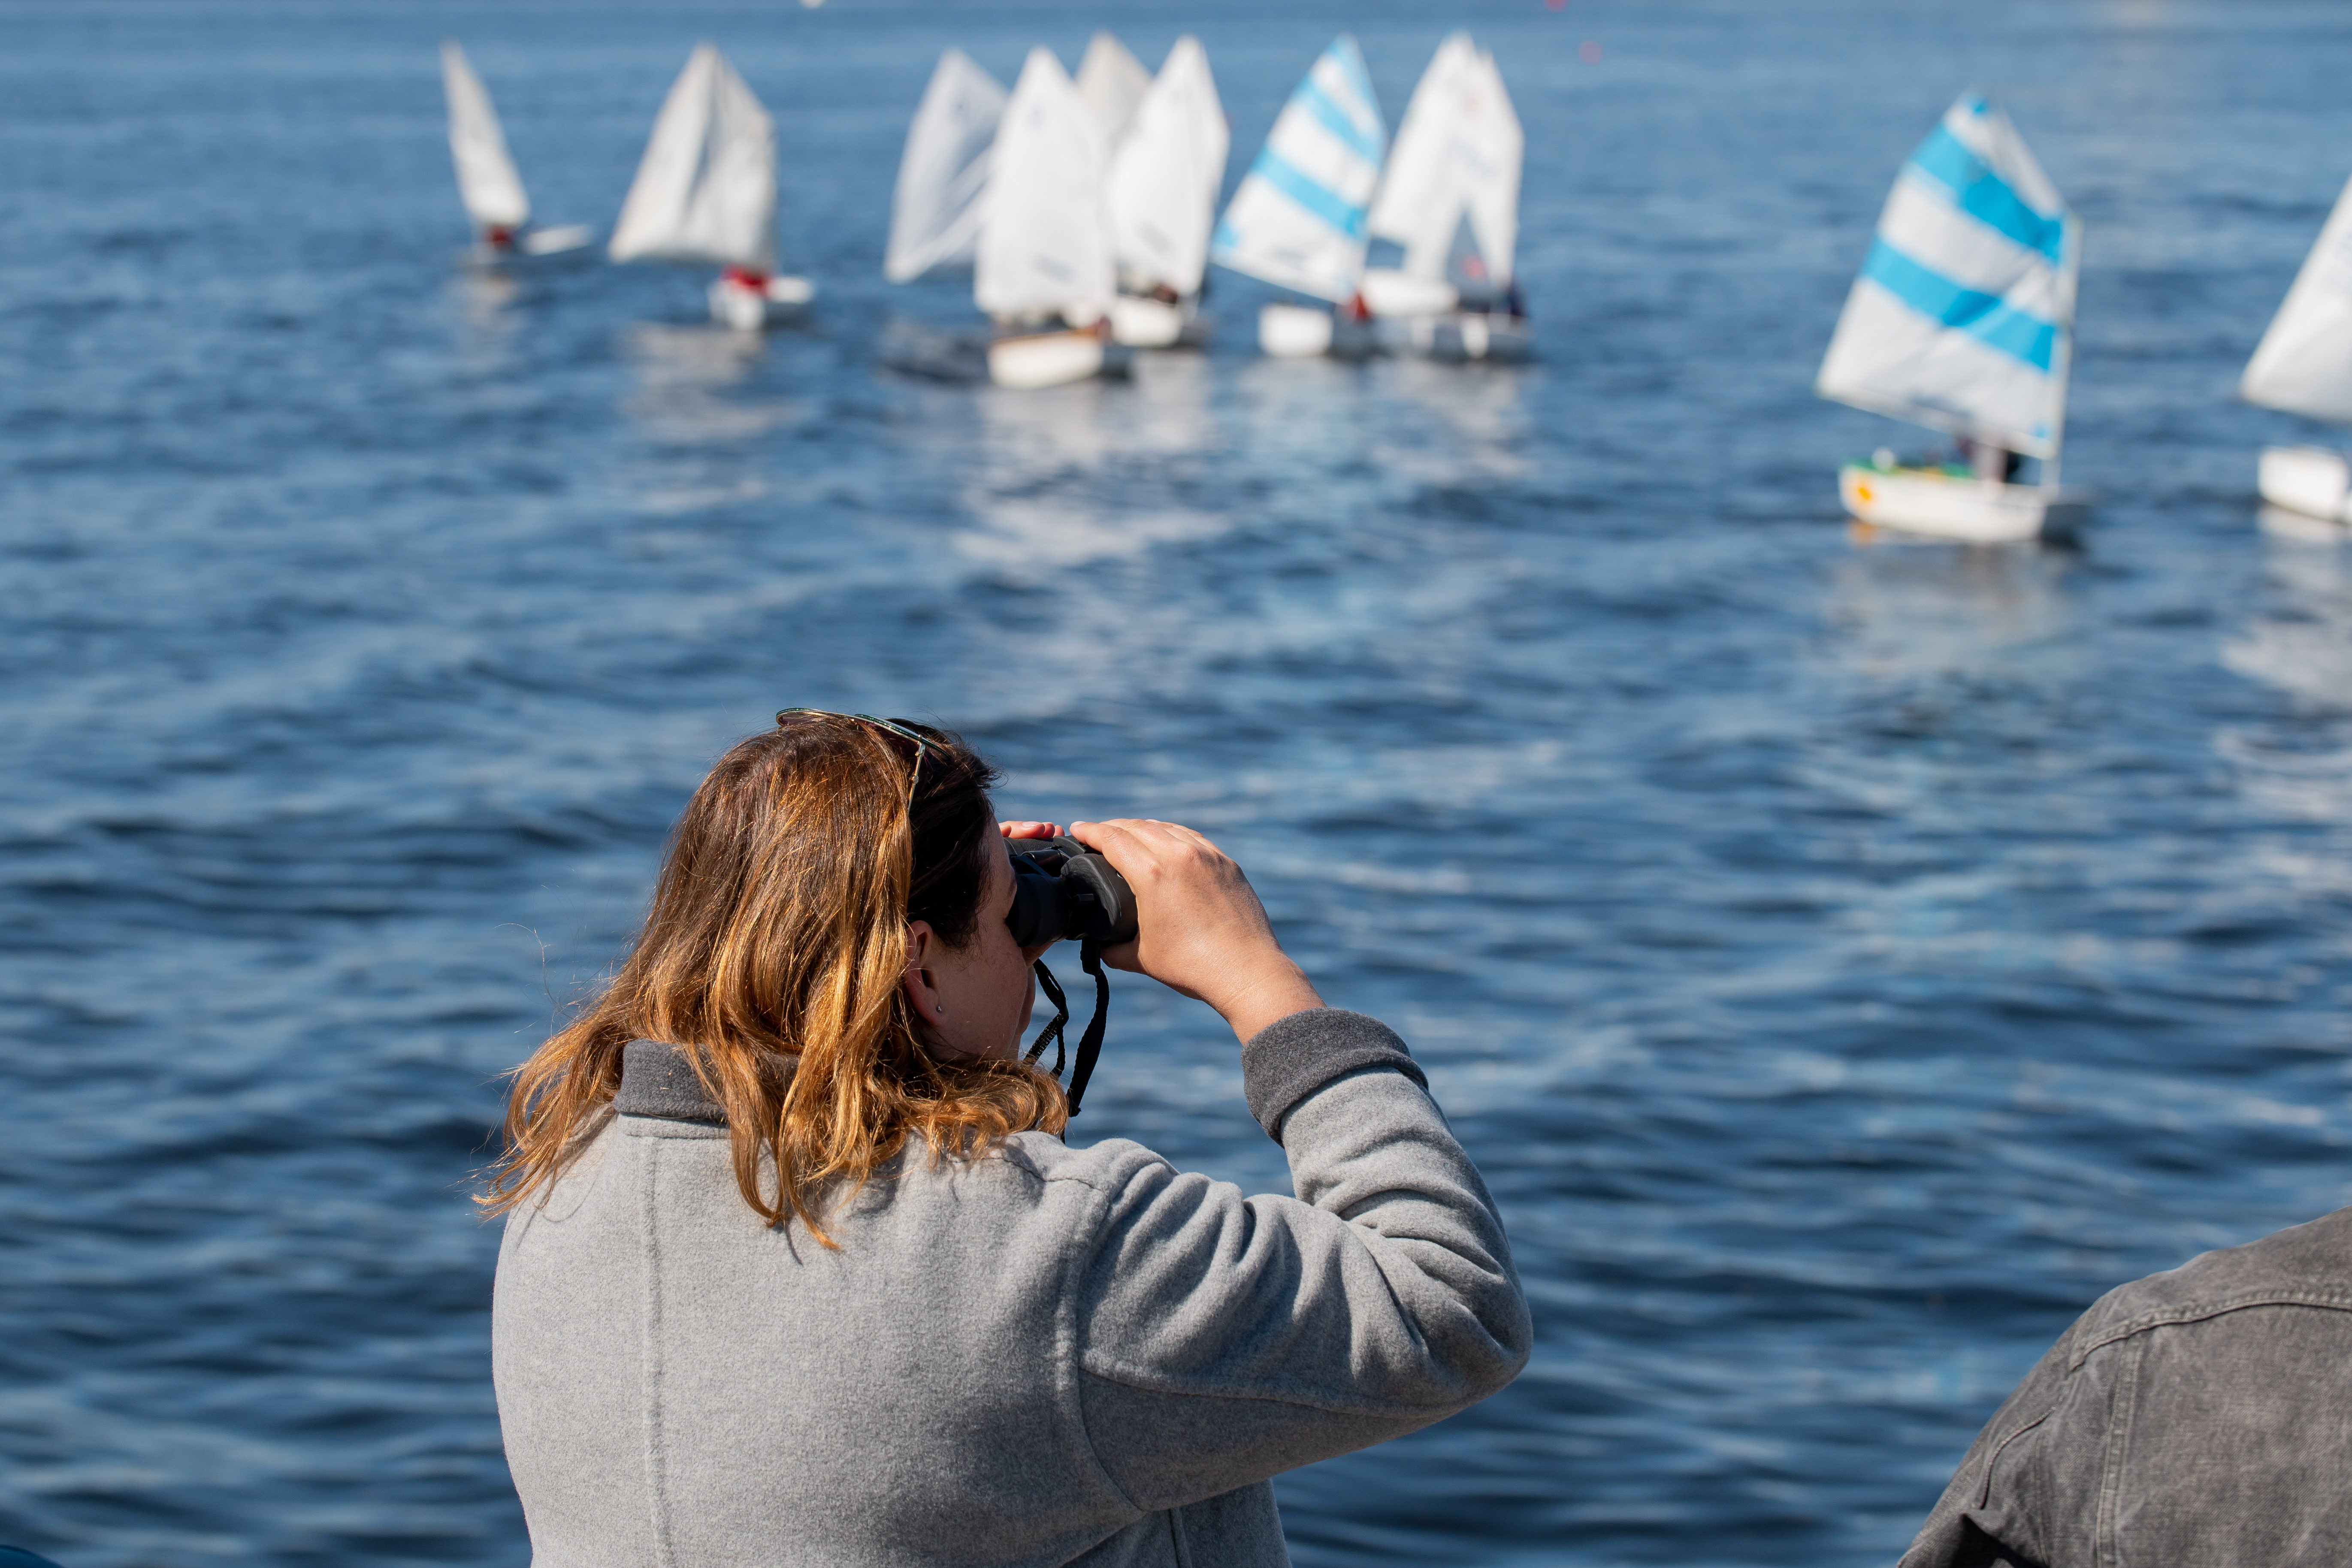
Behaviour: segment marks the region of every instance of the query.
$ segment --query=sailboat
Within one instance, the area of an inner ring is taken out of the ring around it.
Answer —
[[[448,117],[448,135],[461,197],[476,231],[476,244],[467,258],[478,264],[494,264],[516,257],[550,256],[583,248],[594,237],[585,226],[530,227],[530,205],[488,93],[457,42],[445,40],[440,48]]]
[[[696,47],[661,107],[639,169],[625,201],[607,251],[613,260],[715,265],[724,269],[708,290],[712,319],[750,331],[803,310],[814,296],[814,286],[805,278],[776,275],[776,145],[772,121],[751,91],[715,47],[706,42]]]
[[[1345,320],[1329,309],[1282,301],[1261,308],[1258,336],[1264,353],[1284,357],[1369,352],[1373,343],[1360,285],[1367,245],[1366,218],[1385,150],[1385,129],[1360,52],[1352,37],[1342,35],[1326,48],[1286,103],[1256,159],[1237,189],[1215,231],[1210,258],[1223,266],[1344,308]]]
[[[905,283],[934,270],[972,264],[995,137],[1008,99],[1004,88],[960,51],[951,47],[942,53],[910,126],[896,184],[884,276],[891,283]]]
[[[2336,424],[2352,424],[2352,184],[2347,184],[2242,375],[2239,395],[2251,403]],[[2258,465],[2258,489],[2263,500],[2280,508],[2336,522],[2352,521],[2352,465],[2342,452],[2309,446],[2264,447]]]
[[[1525,357],[1533,344],[1513,275],[1524,134],[1491,54],[1478,49],[1466,31],[1445,38],[1419,81],[1394,139],[1367,223],[1371,237],[1403,247],[1401,267],[1366,268],[1361,281],[1363,299],[1374,318],[1398,321],[1404,345],[1438,357],[1470,359]]]
[[[1109,310],[1115,340],[1138,347],[1163,347],[1197,339],[1197,309],[1229,147],[1229,131],[1203,47],[1189,34],[1179,39],[1147,89],[1111,163],[1105,196],[1119,287]]]
[[[1107,146],[1116,148],[1135,117],[1153,78],[1113,34],[1099,30],[1092,36],[1075,79],[1076,91],[1102,129]]]
[[[2006,115],[1977,95],[1962,95],[1904,165],[1880,218],[1874,244],[1843,309],[1816,383],[1821,396],[1961,437],[1972,450],[1969,465],[1903,465],[1887,450],[1840,469],[1842,500],[1856,520],[1905,531],[1981,542],[2023,540],[2073,527],[2087,509],[2083,498],[2061,493],[2058,483],[2081,228]],[[2040,459],[2039,483],[2014,483],[2025,458]]]
[[[1108,314],[1116,289],[1116,272],[1103,194],[1108,155],[1100,125],[1052,51],[1037,47],[1028,56],[998,129],[974,260],[974,300],[998,329],[986,352],[989,374],[1000,385],[1022,388],[1048,386],[1126,369],[1131,353],[1111,340]]]

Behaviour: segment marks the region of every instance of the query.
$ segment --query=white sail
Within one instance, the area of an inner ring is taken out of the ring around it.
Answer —
[[[1229,148],[1229,130],[1204,51],[1196,38],[1187,34],[1177,41],[1148,90],[1124,142],[1112,160],[1106,198],[1115,257],[1129,281],[1143,286],[1164,285],[1180,296],[1193,295],[1201,285]]]
[[[1873,247],[1842,314],[1816,384],[1822,396],[2047,458],[2055,457],[2061,441],[2079,251],[2079,226],[2006,116],[1971,94],[1959,100],[1904,166],[1882,215]]]
[[[1359,286],[1366,243],[1366,213],[1381,167],[1386,133],[1362,58],[1353,39],[1343,35],[1327,47],[1288,100],[1217,226],[1210,255],[1218,263],[1273,283],[1340,302],[1352,297]]]
[[[2348,183],[2243,374],[2239,394],[2249,402],[2333,422],[2352,423],[2352,184]]]
[[[518,229],[528,221],[531,208],[488,92],[457,42],[446,40],[441,47],[450,144],[462,200],[473,223],[479,228]]]
[[[1499,287],[1509,282],[1514,266],[1525,136],[1491,54],[1478,50],[1465,31],[1444,39],[1417,86],[1395,137],[1369,218],[1370,233],[1404,246],[1403,273],[1423,279],[1444,279],[1458,231],[1467,221],[1484,278],[1472,279]]]
[[[698,45],[666,99],[609,244],[614,261],[648,260],[737,266],[763,273],[773,269],[776,253],[776,147],[772,122],[750,89],[711,44]]]
[[[957,49],[943,52],[911,123],[897,182],[884,275],[890,282],[906,282],[937,268],[972,263],[992,159],[991,148],[1008,99],[1004,88]]]
[[[1153,79],[1131,53],[1108,31],[1097,31],[1092,36],[1076,78],[1076,90],[1100,125],[1108,145],[1116,145],[1131,122]]]
[[[1115,270],[1102,199],[1108,159],[1102,130],[1054,54],[1038,47],[1028,57],[999,128],[975,261],[975,301],[990,315],[1020,318],[1058,311],[1080,325],[1107,312],[1115,291]]]

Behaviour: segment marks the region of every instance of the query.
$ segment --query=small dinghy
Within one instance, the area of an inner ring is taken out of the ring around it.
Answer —
[[[1444,40],[1417,85],[1391,147],[1369,217],[1369,234],[1403,247],[1399,268],[1367,268],[1362,279],[1362,297],[1388,345],[1445,359],[1524,359],[1532,352],[1532,338],[1513,272],[1525,136],[1491,54],[1479,50],[1465,31]]]
[[[2241,382],[2240,395],[2250,403],[2336,425],[2352,424],[2352,184],[2347,184],[2248,365]],[[2258,463],[2258,492],[2272,506],[2339,524],[2352,522],[2352,463],[2343,452],[2312,446],[2265,447]]]
[[[911,123],[897,180],[883,276],[892,283],[904,283],[935,271],[967,267],[973,263],[995,136],[1007,102],[1005,89],[961,52],[950,47],[942,54]]]
[[[1880,219],[1874,244],[1845,304],[1816,384],[1822,396],[1954,435],[1969,444],[1966,465],[1903,465],[1886,452],[1840,468],[1841,498],[1856,520],[1897,530],[1977,542],[2012,542],[2072,530],[2087,511],[2085,498],[2061,492],[2058,482],[2081,227],[2007,117],[1977,96],[1965,95],[1905,163]],[[2040,460],[2039,483],[2017,483],[2025,458]]]
[[[1256,159],[1237,189],[1215,231],[1210,258],[1221,265],[1331,304],[1269,303],[1260,311],[1260,346],[1266,354],[1289,358],[1330,353],[1352,357],[1373,352],[1375,344],[1360,289],[1367,242],[1366,214],[1381,173],[1386,133],[1363,59],[1353,37],[1343,35],[1328,47],[1286,103]]]
[[[997,328],[986,352],[989,376],[1002,387],[1034,389],[1126,371],[1132,352],[1113,341],[1108,319],[1117,278],[1103,198],[1108,153],[1100,125],[1052,52],[1038,47],[1029,54],[997,132],[974,261],[974,299]]]
[[[476,243],[463,257],[472,266],[496,266],[517,259],[555,256],[582,250],[593,241],[593,231],[585,226],[530,226],[530,205],[488,91],[457,42],[444,41],[441,50],[449,138],[460,195],[475,230]]]
[[[745,331],[799,316],[814,297],[814,286],[806,278],[776,275],[777,156],[773,123],[755,96],[716,47],[707,42],[698,46],[664,102],[610,241],[607,253],[614,262],[652,261],[723,268],[708,290],[711,319]]]
[[[1112,158],[1105,196],[1119,287],[1110,307],[1114,340],[1138,348],[1198,344],[1204,335],[1196,314],[1229,147],[1229,130],[1204,51],[1195,37],[1180,37],[1148,88]]]

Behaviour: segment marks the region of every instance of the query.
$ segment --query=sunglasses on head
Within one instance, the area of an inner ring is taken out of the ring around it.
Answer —
[[[930,755],[931,743],[922,735],[898,721],[864,713],[846,713],[807,708],[790,708],[777,711],[776,721],[780,728],[795,717],[848,720],[862,722],[887,734],[912,743],[916,750],[908,784],[908,799],[913,800],[923,761]]]

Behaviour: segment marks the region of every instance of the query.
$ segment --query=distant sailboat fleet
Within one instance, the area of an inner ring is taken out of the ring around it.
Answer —
[[[1275,358],[1410,353],[1454,362],[1529,358],[1535,341],[1515,268],[1525,136],[1494,58],[1458,30],[1443,41],[1420,79],[1391,142],[1358,44],[1341,34],[1315,58],[1219,215],[1231,135],[1206,54],[1196,37],[1181,37],[1154,74],[1108,31],[1094,34],[1074,78],[1049,49],[1033,48],[1010,92],[957,48],[942,53],[909,124],[893,196],[882,276],[894,285],[969,268],[991,381],[1033,389],[1125,372],[1136,351],[1201,346],[1211,326],[1202,309],[1211,262],[1281,289],[1257,314],[1258,349]],[[1839,468],[1840,499],[1861,523],[1976,543],[2064,534],[2087,515],[2088,498],[2059,485],[2082,227],[2008,117],[1981,96],[1965,94],[1902,165],[1819,370],[1820,395],[1940,432],[1960,445],[1956,460],[1904,460],[1888,448]],[[803,315],[816,297],[811,279],[778,271],[776,131],[764,107],[717,47],[698,45],[665,100],[605,250],[610,259],[717,268],[707,292],[713,321],[749,331]],[[2348,183],[2242,378],[2246,402],[2352,426],[2352,184]],[[457,43],[441,47],[452,159],[474,238],[467,264],[500,269],[585,251],[595,237],[585,226],[538,226],[488,92]],[[2305,445],[2264,447],[2256,474],[2263,500],[2303,515],[2352,526],[2352,454]]]

